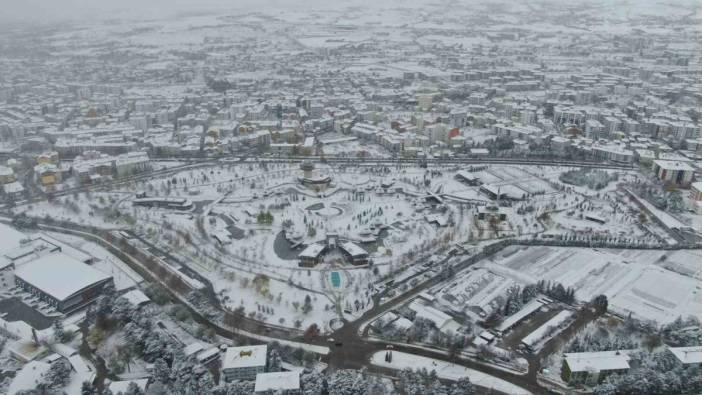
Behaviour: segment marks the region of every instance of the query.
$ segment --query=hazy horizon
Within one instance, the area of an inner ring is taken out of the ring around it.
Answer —
[[[107,0],[1,0],[0,4],[0,21],[13,24],[24,23],[56,23],[94,18],[98,20],[121,18],[146,19],[167,17],[185,12],[210,12],[223,10],[240,11],[269,11],[273,9],[288,9],[315,8],[324,9],[354,6],[414,6],[421,4],[454,3],[458,6],[476,2],[471,0],[452,1],[422,0],[401,1],[397,0],[379,2],[368,0],[356,0],[339,2],[320,0],[306,0],[302,2],[294,0],[204,0],[200,1],[186,0],[123,0],[119,1]],[[570,6],[580,3],[589,3],[593,4],[612,3],[611,6],[628,4],[628,6],[640,8],[660,4],[679,4],[688,6],[697,3],[693,0],[679,0],[662,2],[654,0],[639,1],[615,0],[583,0],[576,3],[560,0],[531,0],[530,3],[560,3]]]

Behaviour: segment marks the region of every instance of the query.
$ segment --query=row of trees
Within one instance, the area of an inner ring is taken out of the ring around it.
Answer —
[[[682,194],[676,190],[666,190],[657,185],[639,182],[631,185],[631,189],[640,197],[650,202],[659,209],[675,213],[682,213],[686,208]]]
[[[586,186],[593,190],[600,190],[606,187],[609,183],[618,179],[618,175],[615,173],[610,174],[606,171],[587,168],[582,168],[580,169],[567,171],[560,174],[559,180],[564,183],[579,186]]]
[[[606,378],[604,382],[595,388],[595,393],[599,395],[620,395],[637,394],[658,395],[677,394],[681,395],[698,394],[702,389],[702,369],[698,367],[683,368],[677,361],[673,355],[667,352],[652,354],[645,352],[641,352],[631,355],[630,365],[641,367],[625,375],[613,375]]]
[[[438,378],[434,370],[428,371],[424,368],[417,370],[407,368],[399,372],[398,378],[399,380],[397,386],[399,391],[404,394],[411,395],[439,394],[446,395],[472,395],[474,392],[474,387],[468,378],[462,378],[450,385],[443,384]]]
[[[270,211],[260,211],[257,215],[257,223],[260,224],[265,224],[269,225],[273,223],[274,218]]]

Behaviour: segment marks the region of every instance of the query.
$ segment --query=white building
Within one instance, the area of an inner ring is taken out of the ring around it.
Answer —
[[[413,300],[408,307],[415,312],[417,317],[433,322],[436,327],[442,332],[447,333],[447,332],[456,333],[461,327],[459,323],[454,320],[451,316],[430,306],[425,305],[417,300]]]
[[[291,371],[289,372],[280,372],[260,373],[256,376],[256,380],[254,389],[255,393],[270,393],[290,395],[300,393],[300,371]]]
[[[151,170],[151,163],[148,154],[142,151],[135,151],[120,155],[115,158],[114,165],[117,176],[126,176]]]
[[[607,375],[625,373],[630,369],[628,351],[625,350],[621,351],[612,351],[569,353],[565,353],[561,377],[565,382],[578,381],[590,384],[595,384],[601,382]]]
[[[702,346],[693,346],[689,347],[668,347],[669,352],[673,355],[680,364],[685,367],[697,367],[702,366]]]
[[[38,297],[60,311],[65,313],[74,311],[94,301],[104,289],[113,286],[112,276],[106,274],[61,252],[57,252],[42,256],[19,267],[15,272],[15,281],[16,285]]]
[[[237,380],[254,380],[256,375],[265,371],[267,358],[267,345],[258,345],[256,346],[232,347],[227,348],[222,364],[222,373],[226,380],[230,382]]]

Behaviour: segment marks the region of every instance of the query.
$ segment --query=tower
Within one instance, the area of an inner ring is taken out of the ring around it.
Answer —
[[[303,161],[300,166],[301,170],[303,170],[305,179],[311,179],[312,177],[312,172],[315,168],[314,163],[313,163],[309,161]]]

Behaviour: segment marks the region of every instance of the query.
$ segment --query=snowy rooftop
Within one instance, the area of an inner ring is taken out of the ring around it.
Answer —
[[[702,346],[692,346],[690,347],[669,347],[670,352],[683,364],[698,364],[702,363]]]
[[[258,345],[256,346],[232,347],[227,348],[224,359],[222,363],[222,369],[234,369],[246,367],[266,366],[267,350],[267,345]]]
[[[509,329],[515,324],[531,314],[535,312],[545,305],[539,298],[538,298],[531,301],[525,305],[522,309],[508,317],[496,328],[498,331],[502,332]]]
[[[301,251],[298,257],[303,257],[316,258],[322,251],[325,247],[325,246],[317,243],[313,243],[309,245],[302,251]]]
[[[16,270],[15,275],[35,287],[61,301],[65,300],[85,288],[97,283],[111,278],[112,277],[65,254],[59,252],[46,255],[24,265]]]
[[[556,315],[540,326],[522,339],[522,343],[532,347],[546,336],[551,327],[557,327],[561,325],[573,315],[572,311],[568,310],[562,310]]]
[[[189,345],[183,348],[183,353],[187,356],[193,355],[203,350],[204,350],[204,346],[201,344],[196,342]]]
[[[210,349],[204,350],[200,352],[196,355],[196,358],[199,362],[204,363],[212,359],[219,354],[219,350],[220,351],[218,347],[211,347]]]
[[[422,304],[415,299],[409,306],[410,309],[416,312],[417,316],[428,320],[433,322],[438,328],[441,328],[450,321],[452,320],[452,317],[447,314],[432,307],[428,306]]]
[[[8,389],[8,394],[14,394],[21,391],[33,390],[43,381],[43,377],[48,371],[50,367],[48,363],[37,361],[32,361],[23,366],[21,370],[16,374]]]
[[[115,381],[111,383],[108,388],[114,394],[123,393],[127,393],[127,390],[130,383],[133,382],[143,391],[145,391],[149,380],[148,378],[144,379],[139,379],[120,381]]]
[[[655,160],[654,163],[661,168],[666,170],[693,171],[695,169],[688,164],[689,163],[683,162],[663,160]]]
[[[368,254],[366,250],[356,244],[352,242],[343,242],[342,244],[341,242],[341,247],[348,253],[352,256],[359,256],[366,255]]]
[[[135,306],[139,306],[143,304],[148,303],[150,300],[143,292],[137,289],[134,289],[122,295],[122,297],[128,300],[131,304]]]
[[[616,370],[624,370],[629,369],[629,360],[628,351],[625,350],[621,351],[607,351],[595,352],[565,353],[565,359],[571,372],[596,372]]]
[[[255,392],[275,391],[296,390],[300,389],[300,371],[296,372],[280,372],[260,373],[256,375]]]

